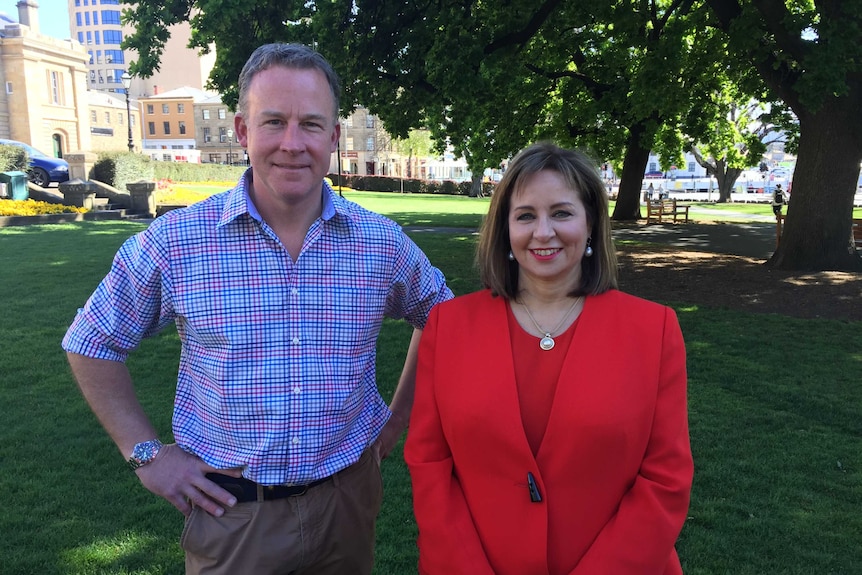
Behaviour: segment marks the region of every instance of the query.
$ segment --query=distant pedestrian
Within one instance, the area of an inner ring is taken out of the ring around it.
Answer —
[[[772,203],[772,208],[775,215],[778,216],[782,214],[782,208],[786,202],[785,201],[784,191],[783,190],[781,184],[777,184],[773,192]]]

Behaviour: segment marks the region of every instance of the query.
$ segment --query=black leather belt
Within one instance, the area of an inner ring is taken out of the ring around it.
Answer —
[[[262,487],[262,500],[266,501],[304,495],[309,489],[330,480],[332,476],[317,480],[305,485],[287,485],[261,486],[257,483],[242,477],[238,478],[216,473],[208,473],[206,477],[226,490],[236,497],[238,503],[258,501],[258,487]]]

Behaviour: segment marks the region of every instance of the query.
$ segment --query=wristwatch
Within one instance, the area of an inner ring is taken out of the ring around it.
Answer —
[[[128,463],[131,469],[135,470],[153,461],[159,452],[163,445],[157,438],[136,444],[130,457]]]

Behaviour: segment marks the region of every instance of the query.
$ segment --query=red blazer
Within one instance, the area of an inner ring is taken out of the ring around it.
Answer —
[[[421,340],[413,411],[404,452],[413,483],[414,510],[419,529],[419,573],[435,575],[480,574],[670,575],[683,573],[674,546],[687,514],[693,471],[687,420],[685,347],[675,313],[669,308],[615,291],[587,298],[562,369],[544,438],[535,458],[523,432],[504,299],[482,291],[439,304],[432,311]],[[531,502],[526,473],[534,476],[543,501]]]

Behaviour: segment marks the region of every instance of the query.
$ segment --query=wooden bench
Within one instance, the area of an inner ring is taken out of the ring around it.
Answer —
[[[647,198],[646,202],[647,212],[647,224],[655,222],[661,223],[664,221],[670,220],[675,223],[680,219],[685,222],[689,221],[689,205],[677,205],[677,199],[665,199],[656,201]]]
[[[852,221],[852,233],[855,246],[857,250],[862,250],[862,218],[854,218]],[[776,220],[776,249],[780,242],[780,238],[782,233],[783,223],[786,216],[783,214],[778,214]]]

